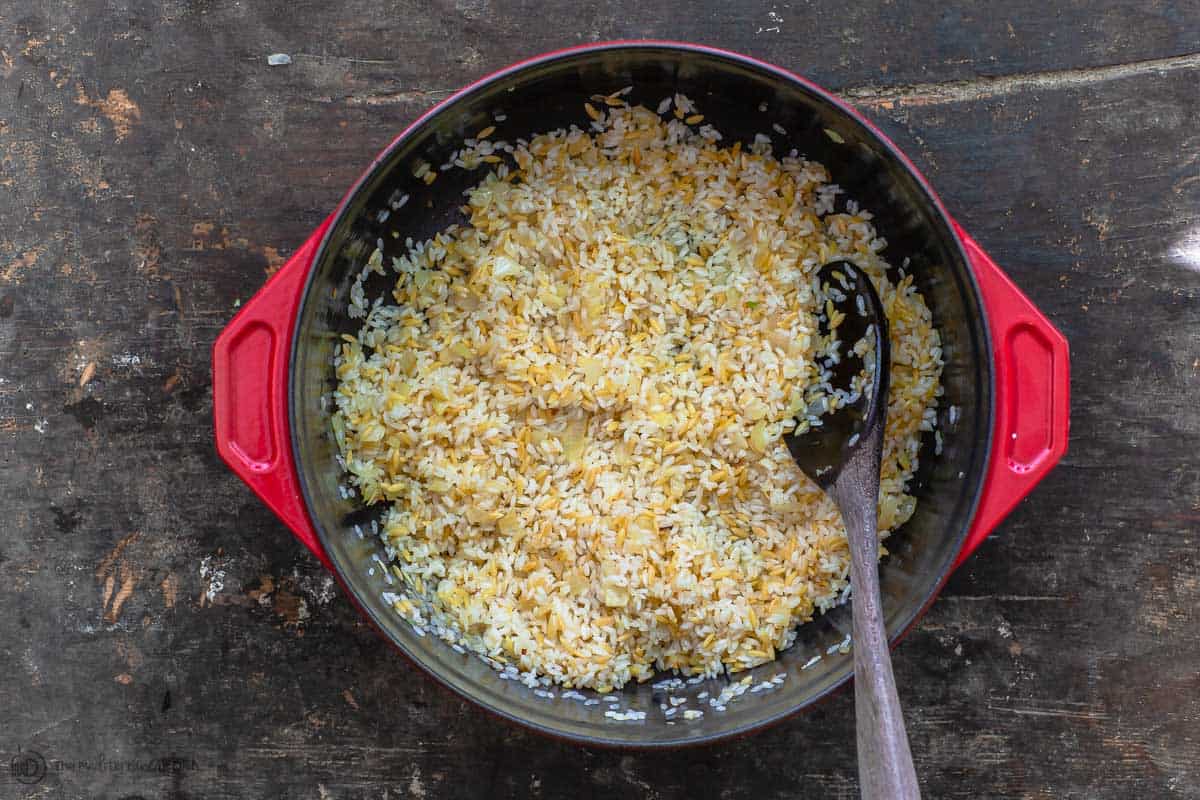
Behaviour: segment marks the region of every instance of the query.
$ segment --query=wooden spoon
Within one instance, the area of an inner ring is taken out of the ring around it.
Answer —
[[[801,469],[835,500],[844,521],[851,558],[854,681],[856,704],[857,752],[861,797],[865,800],[916,800],[920,795],[892,669],[883,615],[878,572],[879,547],[877,517],[882,449],[886,419],[890,357],[887,318],[869,278],[851,262],[837,261],[824,265],[818,275],[831,289],[829,299],[845,319],[838,327],[839,340],[847,350],[869,330],[874,329],[874,356],[868,367],[870,379],[856,400],[823,417],[821,426],[807,427],[803,422],[797,432],[784,437],[791,453]],[[839,364],[832,366],[831,385],[852,392],[850,381],[862,370],[853,354],[843,353]]]

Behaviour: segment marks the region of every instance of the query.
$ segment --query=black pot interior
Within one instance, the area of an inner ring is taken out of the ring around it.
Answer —
[[[751,671],[754,686],[783,672],[785,680],[774,690],[742,694],[719,713],[697,699],[687,705],[706,711],[701,720],[666,719],[658,708],[664,694],[650,683],[625,687],[615,708],[647,711],[644,721],[616,721],[604,716],[611,704],[541,696],[517,682],[503,680],[478,658],[458,653],[433,635],[419,636],[382,598],[388,590],[381,546],[368,533],[378,511],[343,497],[338,485],[346,481],[336,462],[325,396],[335,385],[331,361],[337,336],[357,329],[345,312],[350,283],[381,239],[387,264],[407,237],[423,240],[460,217],[463,190],[482,176],[454,169],[429,186],[413,177],[413,166],[420,158],[439,166],[467,138],[505,114],[493,138],[513,140],[571,124],[586,125],[583,104],[588,96],[634,86],[630,100],[652,107],[675,91],[688,95],[725,137],[721,144],[750,143],[759,131],[772,136],[779,155],[793,149],[826,165],[847,194],[876,215],[876,226],[889,243],[885,254],[894,266],[905,260],[932,310],[944,346],[944,397],[938,409],[945,449],[935,458],[932,435],[923,445],[916,514],[887,541],[891,553],[880,569],[889,635],[896,638],[915,620],[945,579],[971,521],[987,455],[991,424],[991,364],[983,308],[962,252],[935,200],[890,148],[822,93],[766,66],[707,50],[663,45],[611,45],[547,57],[502,73],[456,98],[384,154],[345,203],[313,266],[294,341],[290,392],[294,455],[314,524],[343,581],[376,624],[414,661],[460,693],[495,712],[550,733],[583,741],[642,746],[669,745],[708,740],[753,729],[813,703],[849,678],[852,658],[835,649],[850,634],[850,611],[845,605],[803,626],[795,645],[774,662]],[[730,679],[720,676],[676,694],[716,696]],[[398,192],[412,197],[403,208],[381,218]],[[391,280],[368,283],[369,298],[385,293]],[[958,407],[957,424],[950,424],[947,410]],[[355,524],[368,531],[366,538],[355,535]],[[788,135],[774,133],[772,124],[783,126]]]

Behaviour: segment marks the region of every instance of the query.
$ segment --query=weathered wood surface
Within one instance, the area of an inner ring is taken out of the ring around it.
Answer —
[[[516,58],[575,42],[628,36],[691,39],[747,52],[803,72],[859,102],[926,170],[953,212],[1073,342],[1074,429],[1067,459],[959,573],[895,658],[918,770],[929,798],[1200,798],[1200,212],[1200,7],[1195,0],[981,3],[702,3],[689,8],[635,2],[549,7],[519,2],[113,2],[3,0],[0,4],[0,710],[0,798],[720,797],[855,797],[851,695],[739,743],[651,756],[578,749],[503,726],[412,672],[359,618],[318,566],[218,460],[211,445],[209,346],[224,322],[330,209],[373,153],[443,93]],[[32,750],[50,762],[46,777],[30,787],[13,780],[7,764]],[[291,53],[291,66],[267,67],[270,52]],[[179,759],[163,774],[144,762]]]

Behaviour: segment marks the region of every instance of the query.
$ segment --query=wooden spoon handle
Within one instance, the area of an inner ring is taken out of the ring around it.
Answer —
[[[879,480],[878,456],[873,460],[868,456],[873,442],[847,464],[833,487],[833,493],[842,513],[851,553],[854,682],[856,703],[857,752],[861,797],[865,800],[919,800],[920,794],[894,678],[884,621],[878,573],[877,503]]]

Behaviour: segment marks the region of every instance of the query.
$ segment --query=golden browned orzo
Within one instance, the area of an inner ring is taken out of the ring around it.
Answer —
[[[467,195],[470,223],[449,228],[395,261],[394,302],[367,302],[360,281],[352,288],[351,315],[365,318],[358,336],[346,336],[338,357],[334,432],[352,482],[368,504],[388,504],[382,534],[406,590],[393,598],[397,611],[526,678],[606,691],[663,669],[709,675],[765,663],[792,642],[796,625],[837,604],[847,584],[848,556],[843,528],[834,504],[796,468],[780,436],[803,418],[817,416],[809,389],[820,382],[818,314],[812,275],[831,258],[851,258],[873,277],[890,319],[893,360],[879,515],[884,533],[908,520],[916,504],[905,488],[916,467],[920,431],[932,429],[942,357],[928,308],[908,278],[890,282],[870,214],[847,201],[835,212],[837,189],[823,166],[793,155],[775,158],[768,137],[726,147],[686,97],[673,97],[654,112],[613,95],[587,104],[582,129],[559,130],[514,143],[493,140],[490,126],[452,160],[453,166],[491,170]],[[385,272],[378,251],[365,270]]]

